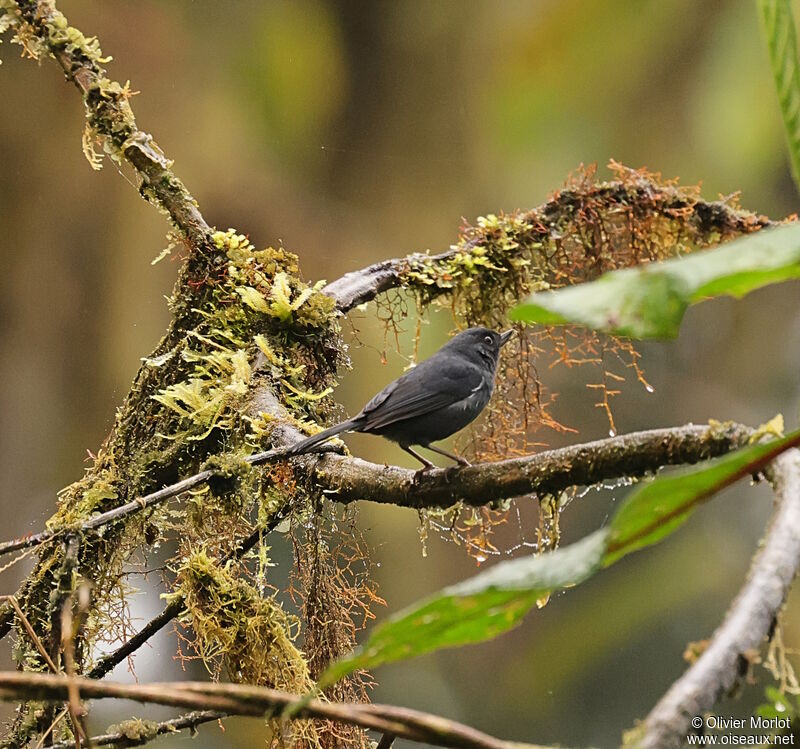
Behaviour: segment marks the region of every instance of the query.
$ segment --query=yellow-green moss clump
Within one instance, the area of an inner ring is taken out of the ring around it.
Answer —
[[[155,738],[159,732],[159,724],[155,721],[138,718],[131,718],[109,727],[108,733],[116,734],[119,733],[131,742],[139,742],[144,743]]]
[[[187,609],[181,620],[191,626],[193,635],[189,644],[195,656],[200,658],[214,677],[219,677],[224,669],[231,681],[272,687],[300,695],[310,692],[314,687],[305,658],[292,642],[300,632],[300,623],[297,618],[286,613],[272,595],[264,596],[251,584],[235,573],[232,565],[221,565],[202,549],[189,552],[177,573],[175,594],[183,597]],[[291,727],[294,736],[303,739],[307,747],[317,743],[317,731],[312,721],[299,721]],[[280,722],[274,721],[270,724],[274,732],[281,732]]]
[[[328,346],[328,359],[320,361],[320,352],[326,349],[315,345],[330,333],[335,316],[334,302],[320,292],[322,282],[310,287],[299,279],[297,257],[282,249],[256,250],[246,237],[231,230],[213,233],[212,240],[219,253],[216,272],[202,281],[207,286],[203,308],[193,310],[200,318],[197,327],[172,351],[147,361],[148,366],[160,367],[177,355],[192,367],[187,377],[164,388],[152,397],[177,416],[176,430],[162,435],[168,439],[196,441],[204,439],[216,428],[230,432],[240,420],[239,399],[248,392],[253,376],[253,363],[257,358],[285,403],[301,418],[317,414],[307,408],[332,392],[328,384],[316,390],[316,382],[325,382],[335,368],[334,347]]]
[[[184,599],[186,611],[181,620],[191,625],[194,636],[190,646],[215,676],[220,676],[223,667],[231,680],[280,688],[297,694],[304,693],[313,687],[305,661],[293,642],[299,630],[299,621],[285,612],[272,596],[262,597],[256,588],[234,573],[234,565],[222,566],[202,548],[188,554],[177,572],[177,589]]]
[[[548,288],[544,263],[538,260],[538,254],[542,247],[540,240],[531,236],[529,223],[522,214],[496,216],[491,214],[477,219],[477,225],[464,231],[457,244],[451,247],[452,252],[430,257],[413,256],[403,273],[404,281],[416,294],[419,306],[423,308],[435,300],[444,299],[459,317],[465,317],[468,321],[494,325],[504,319],[506,310],[527,290]]]

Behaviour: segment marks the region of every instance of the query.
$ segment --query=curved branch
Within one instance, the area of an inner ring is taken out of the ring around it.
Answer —
[[[564,230],[564,222],[573,220],[584,211],[592,212],[600,202],[630,207],[643,213],[653,212],[674,218],[680,216],[687,231],[701,238],[715,234],[728,238],[778,225],[767,218],[740,211],[725,201],[703,201],[682,188],[663,184],[642,174],[627,170],[628,175],[636,180],[616,180],[586,188],[561,190],[540,206],[517,216],[521,224],[527,225],[526,233],[516,239],[529,247],[550,240],[560,240]],[[385,260],[346,274],[325,286],[322,292],[334,299],[339,310],[344,313],[388,290],[407,285],[409,281],[408,272],[419,266],[435,266],[473,249],[482,248],[493,241],[492,230],[470,227],[470,239],[463,244],[455,244],[447,251],[434,255],[416,253],[403,257]],[[612,168],[619,171],[619,165],[612,163]],[[444,286],[442,292],[449,290],[449,286]]]
[[[778,498],[778,505],[760,550],[752,563],[746,582],[701,656],[672,686],[652,710],[645,720],[636,746],[642,749],[664,749],[681,745],[690,731],[690,721],[695,716],[702,716],[741,678],[742,666],[747,664],[749,652],[757,651],[769,636],[777,616],[785,601],[791,584],[800,566],[800,450],[792,450],[776,459],[769,470]]]
[[[238,684],[210,684],[206,682],[157,683],[146,685],[127,685],[118,683],[98,682],[83,678],[45,675],[36,673],[0,672],[0,699],[7,701],[30,699],[61,702],[67,699],[69,689],[77,689],[83,699],[123,699],[200,710],[212,710],[233,715],[264,716],[290,715],[292,719],[313,718],[331,720],[387,733],[413,741],[425,742],[444,747],[460,747],[466,749],[509,749],[526,745],[503,741],[456,722],[441,717],[410,709],[378,704],[324,702],[269,688]]]

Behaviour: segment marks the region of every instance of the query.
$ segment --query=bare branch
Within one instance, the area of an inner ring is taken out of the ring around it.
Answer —
[[[413,508],[448,506],[460,500],[475,506],[530,493],[548,494],[561,491],[571,486],[587,485],[622,476],[642,476],[666,465],[692,464],[724,454],[744,444],[751,432],[749,428],[735,423],[718,426],[688,426],[639,432],[516,458],[455,469],[436,469],[422,476],[409,469],[375,464],[353,457],[329,454],[316,461],[306,461],[306,467],[320,486],[337,502],[346,503],[361,499]],[[76,527],[43,532],[0,544],[0,556],[51,541],[66,533],[81,533],[99,528],[161,503],[203,483],[216,473],[212,470],[206,470],[94,517]],[[283,447],[249,456],[244,461],[257,465],[282,459],[289,448]]]
[[[541,495],[557,493],[572,486],[588,485],[623,476],[638,477],[657,471],[661,466],[691,464],[722,455],[745,444],[752,430],[735,424],[712,426],[688,426],[639,432],[516,458],[464,467],[434,470],[417,478],[415,471],[396,467],[380,466],[355,458],[329,455],[314,464],[314,477],[320,487],[324,487],[330,498],[343,503],[364,500],[415,508],[446,507],[459,500],[474,506],[486,505],[491,502],[532,493]]]
[[[434,256],[430,256],[419,253],[400,258],[388,259],[358,270],[347,273],[324,287],[323,292],[334,299],[340,311],[346,312],[361,304],[371,301],[379,294],[402,285],[404,274],[414,262],[443,260],[455,254],[456,250],[450,250]]]
[[[395,735],[400,738],[447,747],[459,747],[463,749],[510,749],[524,745],[501,740],[445,718],[414,710],[387,705],[356,703],[331,703],[257,686],[200,682],[160,683],[145,685],[130,685],[34,673],[0,672],[0,699],[6,701],[29,699],[64,702],[71,687],[76,687],[86,699],[125,699],[198,710],[211,710],[233,715],[264,716],[285,715],[292,719],[311,718],[331,720]]]
[[[752,653],[758,651],[774,627],[775,620],[786,599],[791,584],[800,566],[800,451],[792,450],[777,458],[769,470],[778,498],[778,504],[760,550],[752,564],[745,584],[731,606],[724,620],[712,636],[708,646],[698,660],[673,684],[644,721],[636,746],[645,749],[663,749],[680,746],[689,732],[691,719],[708,711],[739,679]]]

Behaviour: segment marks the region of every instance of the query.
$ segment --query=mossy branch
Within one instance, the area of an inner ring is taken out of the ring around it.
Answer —
[[[332,301],[301,281],[295,256],[281,250],[257,250],[237,232],[215,232],[205,222],[194,201],[152,139],[138,129],[129,103],[130,89],[106,78],[100,44],[71,26],[50,0],[0,0],[4,23],[33,58],[52,56],[83,95],[87,118],[86,152],[98,138],[105,153],[118,163],[130,162],[141,180],[140,193],[168,215],[187,251],[170,304],[174,317],[163,340],[141,368],[94,465],[80,481],[62,492],[59,509],[37,541],[62,537],[64,528],[95,522],[107,532],[81,534],[76,566],[70,569],[74,579],[91,578],[96,605],[102,608],[114,594],[124,564],[134,551],[169,533],[166,515],[149,522],[158,505],[155,497],[149,506],[132,508],[132,502],[184,474],[196,475],[207,459],[219,452],[223,439],[229,452],[247,454],[275,430],[245,419],[247,394],[253,385],[287,392],[299,418],[320,417],[325,405],[314,406],[314,398],[326,389],[339,356],[333,322]],[[37,565],[17,595],[21,606],[48,648],[58,644],[51,589],[62,566],[62,548],[52,544],[42,548]],[[219,500],[235,515],[235,523],[246,524],[246,514],[259,499],[267,516],[285,504],[260,472],[253,472]],[[47,727],[34,712],[21,709],[14,730],[16,744]],[[21,653],[22,667],[38,669],[38,653]],[[11,622],[7,609],[0,612],[0,634],[7,632]],[[117,627],[98,610],[95,622]],[[212,526],[207,541],[219,544]],[[253,300],[263,300],[263,309],[252,309]]]
[[[614,478],[643,476],[667,465],[691,464],[721,455],[746,443],[753,430],[736,423],[706,427],[692,426],[639,432],[511,460],[479,465],[454,471],[437,470],[417,482],[412,471],[395,467],[380,466],[336,455],[313,455],[302,458],[315,478],[326,490],[337,492],[336,501],[348,502],[363,498],[416,508],[446,506],[460,500],[476,506],[527,493],[550,495],[578,485],[589,485]],[[91,678],[102,678],[186,609],[180,595],[122,646],[99,661],[87,675]],[[260,534],[270,532],[268,528],[256,531],[239,546],[230,558],[242,556],[256,543]],[[132,513],[150,506],[151,498],[144,497],[129,506]],[[168,487],[154,494],[162,501],[179,493]],[[279,450],[251,456],[253,462],[280,455]],[[9,617],[4,630],[0,620],[0,637],[8,631]],[[207,479],[208,471],[197,475],[198,482]],[[277,514],[272,521],[273,528],[281,519]],[[111,522],[118,517],[112,513]],[[96,520],[91,529],[98,527]]]
[[[161,613],[151,620],[133,636],[117,649],[102,657],[87,674],[88,678],[98,679],[102,678],[135,652],[159,631],[175,618],[181,615],[186,609],[185,597],[180,593],[174,596]],[[271,521],[270,525],[265,528],[258,528],[239,544],[236,549],[223,559],[223,564],[231,560],[243,558],[263,537],[274,529],[283,517],[277,514]]]
[[[131,94],[129,88],[109,79],[103,64],[110,58],[104,58],[96,39],[86,37],[77,29],[71,26],[50,0],[15,0],[14,4],[27,28],[21,30],[28,52],[38,58],[44,55],[52,56],[83,96],[90,139],[94,136],[104,140],[104,151],[116,162],[127,161],[136,171],[141,180],[140,193],[169,215],[174,224],[197,249],[210,246],[211,229],[202,216],[193,197],[171,169],[171,161],[166,158],[151,136],[138,128],[129,101]]]
[[[671,245],[705,246],[775,225],[770,219],[740,209],[729,201],[703,201],[695,189],[662,182],[655,176],[611,162],[609,166],[620,178],[606,183],[594,183],[588,180],[556,192],[547,202],[529,211],[479,218],[476,225],[465,227],[457,243],[448,250],[434,255],[419,253],[387,260],[348,273],[324,286],[323,292],[335,300],[338,310],[346,312],[394,288],[404,287],[423,293],[426,300],[454,290],[465,283],[498,272],[514,275],[514,262],[525,261],[526,265],[535,265],[534,257],[544,254],[549,263],[539,268],[542,276],[538,280],[545,288],[562,285],[569,281],[561,264],[569,261],[568,237],[588,236],[591,248],[581,268],[585,279],[622,260],[622,247],[629,238],[650,241],[654,260]],[[655,236],[671,224],[662,249],[657,240],[644,237],[641,226],[658,221],[663,222]],[[550,262],[560,254],[561,262]]]
[[[121,749],[127,747],[143,746],[161,736],[187,730],[193,733],[200,725],[213,721],[220,721],[227,716],[227,713],[209,710],[191,712],[178,717],[158,722],[147,720],[132,718],[110,727],[107,733],[92,736],[87,740],[87,745],[92,747],[111,746]],[[77,749],[75,741],[64,741],[53,744],[49,749]]]
[[[224,452],[224,465],[259,464],[280,458],[281,447],[297,441],[300,427],[330,418],[330,404],[325,397],[343,357],[335,317],[391,288],[402,287],[414,294],[422,306],[447,295],[462,320],[492,324],[503,317],[509,304],[533,289],[586,280],[608,269],[645,262],[707,246],[770,225],[770,220],[740,210],[729,202],[703,202],[696,191],[663,183],[654,176],[612,165],[616,180],[597,184],[585,173],[539,208],[523,213],[484,217],[464,229],[451,250],[435,255],[414,254],[351,273],[323,288],[302,282],[296,257],[282,250],[257,250],[242,233],[213,231],[151,137],[138,129],[130,105],[130,89],[107,78],[99,43],[69,25],[52,0],[0,0],[17,38],[33,57],[52,56],[83,96],[88,121],[83,145],[94,166],[99,162],[92,145],[99,140],[110,159],[132,165],[140,180],[140,194],[167,214],[188,251],[170,305],[174,317],[165,336],[138,373],[112,431],[85,477],[62,493],[58,511],[43,534],[0,547],[0,553],[40,546],[38,563],[18,595],[20,605],[48,648],[57,645],[53,588],[85,575],[95,582],[95,612],[99,616],[133,551],[148,546],[148,522],[153,519],[157,538],[169,532],[168,513],[158,514],[162,502],[219,475],[206,461]],[[220,525],[194,531],[194,540],[216,545],[250,531],[246,514],[256,506],[275,522],[305,489],[335,491],[340,502],[368,499],[414,507],[447,505],[458,499],[477,504],[530,492],[548,493],[621,475],[641,475],[668,463],[693,462],[731,450],[748,437],[746,428],[688,427],[625,437],[457,471],[437,471],[415,483],[411,472],[336,455],[300,457],[277,480],[267,468],[238,475],[216,496],[210,486],[202,510]],[[432,738],[417,723],[374,716],[364,705],[325,705],[329,717],[355,711],[372,722],[357,723],[390,734],[456,746],[505,746],[504,742],[471,744],[475,734]],[[160,616],[90,673],[99,677],[184,609],[180,591]],[[21,707],[13,732],[16,745],[48,728],[47,714]],[[196,703],[217,688],[204,684],[203,692],[168,704],[236,712],[238,703],[221,693],[216,704]],[[80,547],[68,559],[60,545],[44,543],[61,537],[67,529],[79,529]],[[275,706],[258,703],[264,693],[249,692],[247,708],[260,715]],[[40,668],[40,655],[25,652],[19,661],[22,668]],[[8,631],[14,612],[0,610],[0,637]],[[258,603],[251,587],[236,588],[248,605]],[[82,681],[78,685],[85,697],[100,685]],[[42,686],[27,696],[54,695]],[[182,520],[191,521],[188,509],[181,507]],[[411,714],[394,709],[393,717]]]

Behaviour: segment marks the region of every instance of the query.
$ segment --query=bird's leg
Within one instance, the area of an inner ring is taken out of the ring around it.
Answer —
[[[432,444],[430,444],[425,447],[432,451],[449,458],[457,463],[461,466],[471,466],[471,463],[463,457],[458,456]]]
[[[422,463],[424,467],[418,471],[418,475],[436,467],[434,464],[418,453],[409,446],[401,445],[401,448]]]

